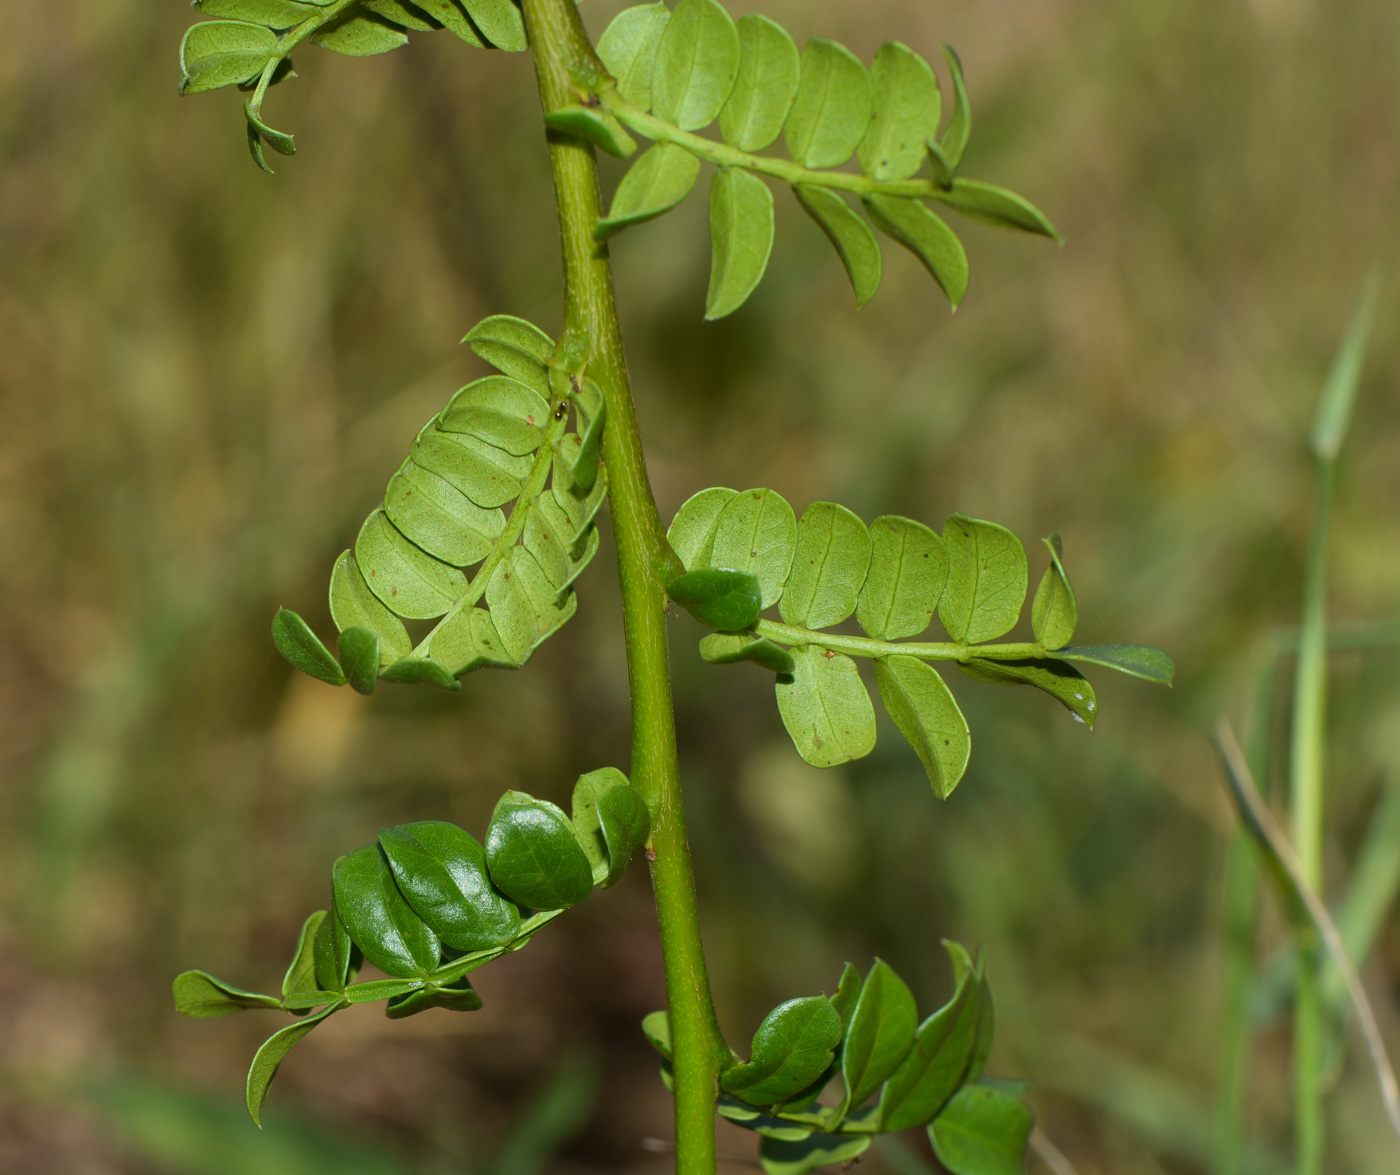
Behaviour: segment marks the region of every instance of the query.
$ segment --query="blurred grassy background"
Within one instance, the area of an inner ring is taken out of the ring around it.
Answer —
[[[267,110],[303,147],[272,180],[248,162],[234,94],[177,100],[175,50],[188,10],[146,0],[9,5],[0,53],[0,692],[0,996],[0,1170],[33,1172],[462,1172],[481,1169],[569,1048],[599,1060],[601,1104],[552,1169],[664,1171],[669,1103],[635,1023],[664,998],[644,870],[479,976],[485,1011],[390,1024],[368,1009],[337,1018],[300,1048],[278,1078],[262,1143],[238,1119],[243,1069],[268,1025],[257,1015],[195,1024],[172,1013],[169,978],[196,964],[253,988],[276,984],[304,913],[324,903],[329,862],[388,823],[435,815],[479,831],[507,786],[561,799],[579,770],[626,760],[625,680],[608,548],[583,583],[578,618],[522,672],[472,675],[459,696],[386,688],[369,700],[293,675],[270,648],[268,619],[285,602],[325,630],[325,578],[419,426],[478,367],[456,340],[485,313],[514,312],[554,329],[559,313],[552,205],[528,62],[432,37],[373,62],[305,51]],[[792,754],[761,672],[702,665],[689,619],[673,622],[686,782],[717,1000],[736,1042],[777,999],[832,987],[842,961],[887,957],[930,1007],[950,986],[939,936],[986,943],[1002,1024],[994,1071],[1033,1079],[1040,1122],[1082,1174],[1204,1171],[1218,1068],[1222,851],[1228,823],[1206,734],[1220,712],[1240,713],[1261,640],[1295,616],[1311,496],[1303,433],[1365,267],[1396,251],[1400,10],[1374,0],[986,0],[981,4],[771,0],[763,8],[797,35],[840,38],[867,58],[883,38],[961,50],[976,119],[966,172],[1022,191],[1053,216],[1069,247],[967,226],[974,285],[955,318],[917,264],[890,246],[880,296],[857,314],[838,264],[816,229],[784,195],[770,276],[746,308],[720,325],[701,322],[708,247],[701,200],[616,242],[621,309],[662,513],[707,484],[772,485],[801,507],[816,496],[937,522],[954,509],[1002,521],[1027,540],[1060,530],[1084,615],[1081,641],[1150,640],[1178,659],[1174,692],[1097,673],[1103,717],[1091,735],[1045,698],[953,680],[975,732],[972,769],[952,800],[939,804],[892,727],[869,760],[823,774]],[[1386,294],[1341,483],[1333,551],[1333,617],[1395,618],[1400,590],[1400,298]],[[1400,719],[1396,658],[1384,653],[1336,659],[1330,871],[1340,892],[1369,812],[1395,776]],[[1367,1072],[1352,1060],[1331,1098],[1333,1171],[1372,1175],[1398,1168]],[[1288,1153],[1287,1031],[1260,1025],[1250,1115],[1261,1153]],[[1390,926],[1366,975],[1396,1041],[1400,932]],[[621,3],[586,0],[595,34]],[[751,1136],[724,1128],[726,1152],[751,1156]],[[1283,941],[1272,912],[1261,927],[1262,953]],[[352,1140],[349,1152],[316,1141],[328,1129]]]

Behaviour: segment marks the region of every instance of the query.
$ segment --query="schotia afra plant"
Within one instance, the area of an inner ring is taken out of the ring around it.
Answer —
[[[716,0],[644,4],[621,12],[593,46],[570,0],[194,0],[202,16],[181,43],[182,94],[240,86],[251,154],[267,170],[266,147],[290,156],[295,141],[262,119],[268,88],[294,76],[290,54],[306,42],[351,57],[401,48],[411,33],[447,29],[473,47],[532,52],[548,134],[564,254],[566,313],[560,339],[508,314],[486,318],[464,340],[495,371],[462,388],[421,431],[329,581],[335,655],[295,611],[278,610],[272,639],[289,663],[324,682],[371,694],[379,681],[453,688],[476,668],[518,668],[575,612],[575,584],[599,547],[595,516],[609,499],[617,543],[633,711],[633,779],[606,767],[578,779],[571,813],[517,791],[500,798],[482,844],[457,826],[431,819],[396,827],[334,864],[331,906],[306,920],[279,997],[246,991],[194,970],[175,980],[176,1006],[195,1017],[274,1007],[298,1017],[259,1049],[248,1076],[247,1107],[257,1121],[279,1062],[319,1022],[353,1004],[384,1001],[389,1018],[481,1007],[469,973],[525,943],[550,920],[617,879],[640,848],[653,869],[670,1008],[643,1021],[676,1100],[677,1170],[692,1175],[715,1171],[714,1115],[755,1131],[768,1175],[794,1175],[857,1158],[879,1133],[925,1127],[941,1163],[955,1175],[999,1175],[1021,1169],[1032,1125],[1022,1085],[985,1076],[995,1023],[983,959],[950,942],[954,996],[920,1023],[910,989],[879,959],[864,977],[849,963],[832,994],[787,1000],[762,1021],[744,1060],[720,1034],[706,977],[680,796],[665,631],[670,602],[712,629],[698,650],[709,663],[751,662],[774,674],[778,711],[801,757],[820,768],[866,756],[875,744],[874,706],[855,659],[870,659],[880,700],[943,798],[959,784],[971,755],[968,725],[936,662],[981,682],[1038,687],[1091,727],[1098,702],[1079,666],[1090,664],[1169,684],[1172,661],[1148,645],[1070,645],[1079,617],[1058,534],[1046,538],[1047,566],[1030,602],[1032,641],[1004,642],[1025,609],[1030,573],[1024,545],[1001,525],[953,513],[940,530],[893,514],[867,523],[842,505],[815,501],[800,515],[773,489],[703,489],[663,527],[647,479],[612,298],[606,240],[681,203],[710,163],[711,276],[704,314],[717,319],[740,308],[765,274],[776,224],[770,179],[787,185],[830,240],[862,305],[878,291],[882,260],[877,231],[915,253],[956,308],[967,288],[967,254],[934,204],[980,221],[1060,239],[1047,217],[1016,193],[959,175],[972,118],[960,60],[947,49],[951,108],[928,61],[897,41],[880,46],[869,68],[842,45],[814,38],[800,51],[785,29],[757,14],[734,21]],[[603,208],[594,149],[635,160]],[[949,640],[920,641],[936,615]],[[363,961],[387,977],[354,982]]]

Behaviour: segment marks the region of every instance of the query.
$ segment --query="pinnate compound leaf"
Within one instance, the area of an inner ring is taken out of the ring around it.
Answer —
[[[604,151],[617,157],[628,157],[636,151],[637,145],[635,140],[612,115],[602,108],[571,105],[549,112],[545,117],[546,124],[552,129],[585,138]]]
[[[180,94],[185,95],[203,92],[247,81],[258,76],[277,51],[277,36],[267,28],[248,22],[220,20],[195,24],[185,33],[180,50],[181,71]]]
[[[525,51],[528,43],[520,8],[510,0],[462,0],[463,6],[475,25],[495,47],[508,52]]]
[[[321,6],[315,3],[304,3],[297,0],[193,0],[191,7],[203,15],[212,18],[239,21],[259,24],[271,29],[282,30],[288,29],[310,17],[322,14]]]
[[[288,609],[282,608],[275,615],[272,627],[273,641],[278,651],[292,666],[317,679],[338,686],[346,684],[346,677],[339,664],[301,617]]]
[[[246,1105],[254,1123],[261,1128],[261,1114],[272,1081],[283,1059],[311,1030],[342,1006],[336,1003],[278,1031],[259,1048],[250,1067],[246,1085]]]
[[[371,591],[352,553],[347,550],[337,560],[331,578],[329,596],[330,611],[343,639],[345,632],[354,627],[364,628],[377,637],[377,669],[403,658],[411,652],[412,644],[402,622]],[[345,649],[341,647],[342,664],[352,684],[357,680],[345,658]]]
[[[1066,660],[1091,663],[1115,669],[1132,676],[1155,683],[1171,685],[1174,674],[1174,662],[1165,652],[1152,646],[1121,644],[1068,647],[1056,650],[1056,657]]]
[[[817,223],[835,248],[849,277],[858,305],[863,305],[874,296],[880,283],[882,272],[882,260],[879,245],[872,231],[839,193],[827,188],[808,185],[795,185],[793,191],[802,206]]]
[[[1016,623],[1028,589],[1028,564],[1023,546],[1013,533],[997,524],[954,514],[946,522],[943,537],[949,560],[948,582],[937,612],[952,640],[974,644],[1005,635]]]
[[[668,595],[702,623],[725,632],[749,629],[756,623],[762,606],[760,582],[751,572],[713,567],[695,569],[671,581],[667,586]]]
[[[717,118],[734,84],[740,53],[739,36],[733,19],[716,0],[683,0],[675,7],[658,43],[652,85],[654,115],[687,131],[699,130]]]
[[[795,553],[797,533],[796,517],[791,507],[782,496],[769,489],[752,489],[741,492],[726,502],[717,519],[710,559],[711,566],[749,572],[757,578],[761,589],[761,607],[766,608],[776,603],[782,595]]]
[[[594,231],[595,239],[604,240],[624,228],[657,217],[674,207],[689,194],[699,176],[700,160],[682,147],[662,142],[653,146],[641,155],[624,176],[615,193],[607,217],[599,220]]]
[[[971,130],[971,112],[960,57],[950,46],[944,46],[943,51],[949,67],[953,83],[954,106],[948,122],[938,140],[941,156],[946,160],[949,172],[955,172],[961,163]]]
[[[1049,551],[1051,561],[1036,591],[1032,605],[1032,629],[1037,642],[1044,648],[1052,651],[1066,645],[1072,637],[1078,618],[1076,598],[1062,562],[1063,557],[1062,542],[1059,535],[1053,533],[1043,541]]]
[[[872,701],[852,659],[814,645],[793,649],[794,670],[790,680],[780,678],[775,685],[779,710],[785,726],[802,758],[814,767],[834,766],[868,755],[875,745],[876,729]]]
[[[703,638],[700,643],[700,654],[706,662],[723,664],[744,661],[750,661],[775,673],[790,674],[794,671],[795,665],[791,654],[777,645],[750,632],[718,632]]]
[[[598,40],[597,52],[604,65],[616,80],[620,96],[628,103],[643,110],[650,110],[652,105],[652,83],[658,45],[672,14],[663,2],[629,7],[617,15]]]
[[[172,988],[175,1005],[178,1011],[191,1018],[213,1018],[256,1008],[280,1008],[280,1001],[274,996],[251,992],[235,987],[202,971],[192,970],[181,973],[174,981]]]
[[[979,1022],[979,984],[969,968],[958,982],[951,1000],[919,1026],[913,1047],[882,1089],[879,1104],[880,1127],[883,1131],[897,1132],[925,1124],[935,1116],[961,1084],[972,1056]]]
[[[1091,728],[1097,715],[1096,695],[1090,683],[1071,665],[1056,659],[1010,661],[974,658],[959,664],[959,668],[970,678],[994,684],[1029,685],[1048,693],[1068,709],[1075,718]]]
[[[358,970],[361,954],[350,938],[348,930],[333,908],[318,927],[315,936],[313,950],[315,983],[319,990],[343,992],[346,985]]]
[[[327,916],[327,911],[316,911],[306,919],[300,932],[296,949],[282,984],[282,993],[285,998],[295,993],[314,991],[318,989],[315,977],[315,938],[321,924]]]
[[[387,975],[405,979],[424,976],[436,969],[440,959],[440,944],[436,933],[413,911],[396,885],[392,871],[378,844],[369,844],[340,859],[334,869],[335,910],[353,940],[367,959]]]
[[[766,183],[756,175],[731,167],[720,167],[714,172],[710,190],[709,213],[712,247],[711,273],[705,313],[706,320],[722,318],[736,310],[744,303],[762,278],[767,266],[774,238],[773,196]]]
[[[878,180],[903,179],[915,175],[925,159],[927,140],[936,133],[941,113],[941,94],[933,71],[922,57],[901,43],[888,42],[880,46],[872,63],[873,115],[869,129],[859,146],[859,159],[863,173]]]
[[[842,1045],[842,1074],[847,1090],[842,1115],[859,1108],[896,1070],[914,1044],[917,1013],[914,997],[907,986],[883,960],[876,959],[863,984]]]
[[[409,657],[394,663],[383,670],[381,674],[382,679],[388,682],[402,684],[427,684],[451,691],[461,690],[460,683],[439,663],[430,657]]]
[[[796,45],[788,32],[769,18],[756,14],[747,14],[737,22],[740,52],[735,83],[720,114],[720,129],[725,141],[744,152],[761,151],[772,143],[781,132],[797,92],[800,75],[800,58]]]
[[[542,397],[548,400],[551,395],[547,363],[554,349],[554,341],[540,329],[527,321],[509,315],[494,315],[483,320],[470,330],[463,340],[481,358],[505,374],[530,387]]]
[[[310,40],[321,47],[345,56],[362,57],[377,55],[400,48],[408,43],[408,36],[396,26],[375,15],[351,9],[344,15],[323,26],[311,35]]]
[[[881,516],[870,527],[872,546],[868,574],[859,594],[857,617],[862,628],[873,637],[888,640],[902,639],[922,633],[931,623],[944,592],[948,574],[948,554],[943,540],[930,528],[919,522],[899,516]]]
[[[834,1049],[841,1039],[841,1020],[826,996],[815,996],[789,1000],[770,1012],[753,1037],[750,1060],[723,1070],[720,1080],[721,1088],[753,1105],[764,1106],[780,1102],[805,1088],[828,1068]]]
[[[709,566],[715,531],[719,516],[724,508],[736,495],[736,491],[721,486],[700,491],[689,499],[680,507],[667,532],[668,541],[687,571]]]
[[[871,1135],[842,1136],[817,1132],[800,1141],[764,1138],[760,1148],[760,1163],[766,1175],[804,1175],[821,1167],[844,1166],[859,1158],[872,1144]]]
[[[476,840],[458,826],[442,821],[422,821],[380,830],[379,841],[399,889],[412,911],[435,931],[445,945],[465,953],[508,944],[520,931],[519,909],[491,887],[484,850]]]
[[[517,791],[507,791],[497,803],[487,833],[486,856],[491,883],[515,903],[536,910],[564,909],[585,900],[593,889],[592,870],[587,856],[574,835],[572,824],[558,806]]]
[[[1024,1175],[1026,1151],[1033,1124],[1032,1112],[1017,1098],[991,1085],[971,1084],[959,1089],[929,1127],[929,1137],[938,1160],[953,1175]]]
[[[650,815],[640,794],[633,789],[624,774],[615,768],[602,768],[581,776],[574,789],[571,808],[573,829],[589,861],[595,881],[605,887],[615,884],[622,876],[630,860],[647,839],[650,829]]]
[[[873,194],[865,197],[865,204],[873,223],[882,231],[915,254],[947,295],[955,310],[966,292],[969,270],[966,254],[961,243],[951,228],[939,217],[916,199]]]
[[[963,776],[970,756],[970,736],[967,722],[941,675],[928,664],[905,654],[876,659],[875,666],[877,685],[886,710],[922,762],[935,793],[946,800]]]
[[[810,504],[798,521],[796,551],[780,603],[780,612],[785,623],[813,629],[828,628],[848,618],[854,610],[871,564],[872,541],[870,532],[860,518],[847,508],[834,503],[817,501]]]
[[[953,178],[951,185],[937,194],[934,198],[972,219],[998,227],[1015,229],[1047,237],[1061,244],[1065,243],[1063,237],[1043,213],[1026,199],[1010,191],[984,182]]]
[[[815,38],[807,42],[802,52],[800,81],[792,108],[785,124],[786,142],[792,159],[803,166],[813,169],[836,167],[848,160],[868,131],[871,114],[870,78],[863,64],[845,47],[828,40]]]
[[[380,642],[376,634],[363,627],[353,626],[344,630],[339,636],[338,650],[347,680],[356,691],[365,695],[372,694],[376,687],[380,665]]]
[[[483,1005],[482,997],[474,990],[469,980],[464,977],[448,985],[423,987],[418,990],[390,998],[386,1006],[386,1016],[390,1019],[400,1019],[435,1008],[453,1011],[478,1011]]]

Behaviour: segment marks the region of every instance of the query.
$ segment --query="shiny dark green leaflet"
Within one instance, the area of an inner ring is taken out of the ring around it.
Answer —
[[[929,1137],[938,1160],[955,1175],[1020,1175],[1024,1170],[1025,1158],[1033,1123],[1031,1111],[1018,1099],[992,1086],[966,1085],[956,1093],[928,1128]]]
[[[380,665],[380,644],[377,636],[366,628],[354,626],[344,629],[339,638],[338,650],[346,678],[356,691],[364,695],[372,694],[376,687]]]
[[[1066,660],[1092,663],[1118,670],[1127,674],[1160,684],[1171,684],[1175,668],[1172,659],[1163,651],[1152,646],[1113,644],[1104,645],[1068,647],[1055,650],[1055,657]]]
[[[346,676],[340,665],[299,615],[282,607],[275,615],[272,627],[274,645],[282,656],[297,669],[329,684],[338,686],[346,684]]]
[[[465,977],[449,985],[442,987],[425,987],[417,991],[389,998],[386,1007],[386,1016],[390,1019],[401,1019],[435,1008],[453,1011],[474,1011],[482,1008],[483,1000]]]
[[[804,1089],[826,1070],[831,1061],[832,1051],[841,1038],[841,1022],[829,999],[819,996],[789,1000],[770,1012],[753,1037],[750,1060],[730,1067],[721,1073],[720,1087],[754,1105],[772,1105]]]
[[[335,907],[349,934],[368,960],[389,976],[406,979],[428,975],[440,960],[440,944],[437,936],[409,906],[397,886],[387,861],[377,844],[369,844],[341,859],[334,869]]]
[[[316,935],[322,922],[327,916],[327,912],[323,910],[315,912],[306,919],[300,933],[296,949],[282,984],[283,997],[299,992],[316,990],[314,945]]]
[[[808,1172],[822,1168],[839,1167],[852,1163],[870,1148],[872,1140],[870,1135],[844,1136],[817,1132],[800,1141],[764,1138],[760,1148],[760,1164],[766,1175],[804,1175]]]
[[[545,114],[545,123],[552,129],[585,138],[604,151],[616,157],[625,158],[636,152],[637,142],[610,113],[600,108],[571,105]]]
[[[340,992],[359,970],[360,951],[353,943],[343,923],[333,908],[319,925],[315,936],[313,949],[315,981],[318,989]]]
[[[737,631],[751,628],[757,621],[762,605],[761,591],[758,579],[749,572],[715,567],[697,569],[675,579],[667,585],[668,596],[703,623],[722,631]]]
[[[842,1044],[842,1075],[847,1091],[843,1107],[845,1113],[858,1109],[897,1069],[913,1045],[917,1020],[917,1011],[914,999],[906,984],[882,960],[876,959],[864,982]]]
[[[537,910],[563,909],[576,904],[588,897],[593,887],[592,872],[587,856],[575,837],[571,823],[558,807],[518,791],[507,791],[497,803],[487,834],[486,857],[492,885],[519,905]]]
[[[583,775],[577,782],[572,797],[572,825],[574,833],[589,860],[594,880],[605,887],[615,884],[621,877],[630,859],[646,840],[649,832],[650,816],[642,797],[630,786],[624,774],[614,768],[604,768]]]
[[[702,658],[708,662],[721,664],[748,661],[778,674],[791,674],[796,667],[791,654],[772,642],[748,632],[731,633],[720,632],[701,638],[700,651]]]
[[[488,875],[484,850],[477,841],[461,828],[444,821],[422,821],[381,830],[379,840],[402,895],[416,914],[436,932],[445,945],[466,953],[507,944],[519,934],[520,918],[517,907],[492,888]]]
[[[259,1048],[250,1067],[246,1085],[246,1102],[249,1113],[256,1125],[261,1126],[261,1116],[269,1088],[281,1063],[294,1046],[298,1043],[315,1027],[340,1008],[340,1004],[333,1004],[325,1009],[278,1031]]]

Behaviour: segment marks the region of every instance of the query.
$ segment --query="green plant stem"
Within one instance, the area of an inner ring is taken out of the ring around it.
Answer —
[[[668,658],[664,582],[682,570],[667,541],[648,480],[615,309],[607,246],[593,242],[593,228],[601,212],[595,151],[585,140],[551,131],[548,136],[563,247],[566,307],[560,357],[579,370],[585,368],[605,394],[609,417],[602,445],[608,473],[623,606],[633,725],[632,780],[647,802],[653,818],[649,854],[660,929],[674,1052],[677,1171],[684,1175],[708,1175],[716,1168],[715,1109],[719,1068],[730,1058],[715,1016],[705,965],[680,786]],[[578,90],[606,76],[583,30],[573,0],[524,0],[523,6],[545,113],[577,101]]]
[[[809,169],[789,160],[744,152],[725,143],[683,130],[625,102],[611,83],[597,87],[596,97],[623,125],[650,140],[678,145],[700,158],[719,166],[733,166],[768,175],[790,184],[834,188],[862,195],[880,195],[948,200],[950,191],[931,179],[877,180],[864,175],[838,171]]]
[[[928,660],[967,662],[976,659],[1013,660],[1053,659],[1056,653],[1035,643],[1023,642],[977,645],[953,642],[888,642],[875,639],[831,633],[760,619],[755,628],[758,635],[780,643],[795,645],[816,644],[853,655],[876,658],[892,655],[906,655]]]
[[[1318,498],[1307,566],[1294,688],[1290,765],[1292,836],[1304,879],[1313,891],[1321,893],[1324,819],[1324,769],[1326,710],[1326,543],[1334,480],[1332,460],[1318,459]],[[1315,932],[1303,929],[1298,936],[1299,962],[1294,1031],[1295,1121],[1296,1169],[1300,1175],[1321,1175],[1323,1159],[1322,1065],[1323,1023],[1319,969],[1321,961],[1320,944]]]

